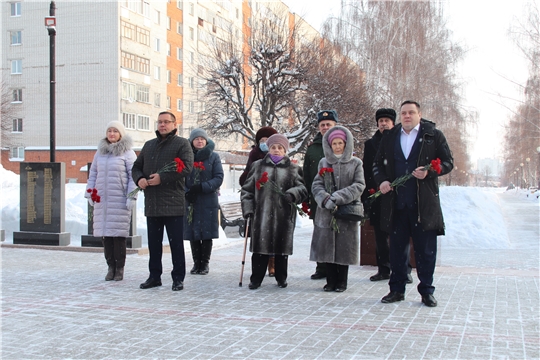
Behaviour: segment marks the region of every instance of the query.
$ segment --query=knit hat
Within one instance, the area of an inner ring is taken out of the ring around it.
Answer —
[[[391,119],[394,124],[395,122],[396,116],[396,112],[394,109],[388,108],[381,108],[377,110],[376,113],[375,118],[376,116],[376,121],[378,124],[378,120],[383,117]]]
[[[268,138],[267,143],[267,144],[270,149],[272,145],[277,144],[278,144],[284,147],[286,153],[288,152],[289,146],[289,142],[287,138],[284,135],[275,133],[277,134],[272,135]]]
[[[107,124],[106,131],[110,128],[116,128],[119,132],[122,138],[124,137],[126,132],[125,129],[124,125],[119,121],[112,121]]]
[[[208,136],[205,130],[201,128],[195,128],[197,129],[193,129],[189,137],[190,144],[191,143],[192,143],[194,139],[198,137],[203,137],[207,142],[208,140]]]
[[[269,127],[261,127],[257,132],[255,137],[257,145],[258,143],[259,145],[260,140],[264,137],[268,138],[273,135],[277,133],[277,132],[274,128],[267,126]]]
[[[346,133],[343,130],[339,129],[335,129],[337,130],[333,130],[328,136],[328,141],[330,145],[332,145],[332,141],[337,138],[339,138],[343,140],[345,142],[347,142],[347,137]]]
[[[336,111],[334,110],[324,110],[319,112],[318,112],[317,116],[318,120],[318,124],[319,123],[324,120],[331,120],[337,122],[338,122],[338,116]]]

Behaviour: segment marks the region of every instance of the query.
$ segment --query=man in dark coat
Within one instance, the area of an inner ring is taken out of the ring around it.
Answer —
[[[376,253],[376,258],[378,269],[378,273],[370,277],[370,281],[378,281],[390,279],[390,268],[388,234],[380,229],[380,198],[368,199],[371,194],[377,191],[378,187],[373,176],[373,163],[383,135],[383,131],[392,129],[395,123],[396,113],[394,109],[388,108],[381,108],[376,111],[376,116],[377,130],[372,138],[366,141],[364,147],[363,164],[366,186],[365,190],[362,194],[362,200],[365,210],[369,214],[370,224],[374,230],[375,235]],[[407,279],[407,283],[412,283],[411,267],[408,263]]]
[[[420,282],[417,288],[425,305],[431,307],[438,306],[433,295],[435,288],[432,284],[435,267],[438,235],[444,235],[444,222],[439,196],[438,177],[451,171],[453,167],[453,158],[445,137],[441,131],[436,128],[434,123],[421,118],[420,104],[413,101],[405,101],[400,108],[401,123],[389,131],[385,131],[374,162],[373,173],[376,181],[382,193],[381,200],[381,229],[390,234],[390,260],[392,272],[389,283],[390,293],[382,298],[382,303],[391,303],[404,300],[407,275],[407,257],[409,238],[413,239],[417,273]],[[413,176],[397,189],[392,188],[391,182],[407,174]],[[424,167],[436,159],[440,159],[440,168],[438,172],[433,168],[425,171]]]
[[[304,179],[309,196],[310,218],[314,221],[317,208],[317,204],[313,196],[311,189],[313,180],[318,173],[318,166],[320,161],[324,156],[323,146],[322,143],[323,135],[331,128],[336,125],[338,118],[337,112],[334,110],[324,110],[326,111],[321,111],[317,114],[318,120],[318,127],[319,131],[313,140],[312,144],[309,145],[306,151],[303,167]],[[317,262],[316,270],[314,274],[311,275],[311,279],[317,280],[326,278],[326,269],[324,263]]]
[[[183,218],[185,210],[185,177],[191,173],[194,159],[193,153],[189,141],[176,135],[176,119],[173,113],[163,112],[158,115],[158,129],[156,133],[156,138],[146,142],[133,166],[132,175],[134,182],[144,191],[145,199],[145,215],[147,219],[150,277],[140,285],[141,290],[161,286],[162,262],[162,244],[164,227],[166,229],[169,240],[173,265],[172,276],[173,282],[172,291],[182,290],[185,276],[185,259],[183,239]],[[182,172],[158,172],[164,166],[175,161],[175,157],[181,159],[185,166]]]

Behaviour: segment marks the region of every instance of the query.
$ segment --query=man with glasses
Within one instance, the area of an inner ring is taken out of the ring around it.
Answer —
[[[177,135],[176,120],[175,115],[169,112],[162,112],[158,115],[156,138],[146,142],[133,166],[132,173],[134,182],[144,191],[145,203],[145,214],[147,221],[149,260],[149,278],[140,285],[141,290],[161,286],[162,262],[162,245],[164,229],[166,228],[170,246],[173,265],[172,276],[172,291],[182,290],[184,286],[183,282],[185,277],[185,259],[183,239],[183,224],[185,193],[184,195],[185,177],[191,173],[194,159],[192,150],[188,140]],[[184,162],[185,166],[182,172],[164,172],[158,173],[159,169],[174,161],[178,157]]]

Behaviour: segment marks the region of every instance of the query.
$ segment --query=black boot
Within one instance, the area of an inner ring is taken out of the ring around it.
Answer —
[[[115,272],[116,266],[116,262],[114,256],[114,241],[112,237],[102,237],[102,241],[104,249],[104,255],[108,266],[108,270],[107,274],[105,278],[106,281],[110,281],[114,279]]]
[[[202,275],[207,275],[209,271],[209,264],[213,243],[214,242],[210,239],[211,240],[204,240],[202,241],[202,245],[201,258],[199,271],[198,273]]]
[[[201,241],[190,241],[190,245],[194,264],[192,269],[190,270],[190,274],[198,274],[200,269],[201,257],[202,248]]]
[[[114,245],[114,256],[116,264],[115,274],[113,279],[116,281],[120,281],[123,280],[124,269],[126,257],[126,237],[117,237],[113,239]]]
[[[347,288],[348,276],[348,272],[349,266],[347,265],[337,265],[338,272],[337,277],[337,282],[335,290],[337,292],[344,292]]]
[[[327,292],[331,291],[335,291],[336,289],[338,279],[337,268],[338,265],[333,263],[325,263],[326,275],[327,283],[323,288],[323,290]]]

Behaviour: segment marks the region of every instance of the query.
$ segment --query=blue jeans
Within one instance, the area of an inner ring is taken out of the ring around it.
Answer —
[[[185,258],[183,236],[183,216],[172,216],[170,217],[147,217],[148,244],[149,252],[149,267],[150,277],[157,280],[161,279],[161,275],[163,271],[162,266],[162,252],[164,229],[166,229],[170,247],[173,265],[173,269],[171,273],[173,281],[184,281],[186,271],[185,266]]]

